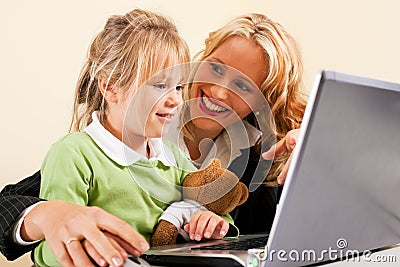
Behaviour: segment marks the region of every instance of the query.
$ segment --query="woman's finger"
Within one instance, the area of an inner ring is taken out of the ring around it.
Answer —
[[[81,266],[94,267],[94,265],[88,257],[84,249],[83,248],[80,240],[74,240],[74,241],[66,243],[65,246],[68,252],[68,253],[73,260],[74,265],[77,266]]]
[[[105,236],[103,232],[96,228],[95,229],[91,229],[86,231],[84,234],[86,239],[90,241],[90,242],[98,253],[100,253],[109,264],[114,267],[122,266],[125,260],[121,257],[120,253],[113,245],[109,239]]]
[[[53,243],[48,242],[48,244],[50,248],[53,252],[55,256],[56,256],[58,261],[62,266],[69,267],[76,267],[73,262],[63,242],[59,242]]]
[[[272,160],[278,155],[279,155],[284,152],[287,151],[291,152],[295,147],[298,137],[300,130],[298,129],[293,129],[295,130],[291,130],[279,141],[267,151],[262,154],[262,157],[266,160]]]
[[[295,129],[288,132],[285,139],[286,139],[286,148],[289,152],[293,151],[296,145],[299,133],[299,129]]]
[[[120,253],[122,257],[126,260],[128,257],[128,255],[126,251],[122,248],[120,244],[106,233],[104,233],[109,239],[110,243],[111,242],[115,249],[117,249]]]
[[[272,160],[276,157],[275,156],[280,154],[286,151],[286,136],[283,138],[274,145],[267,151],[262,154],[262,157],[266,160]]]
[[[128,243],[117,236],[112,234],[105,231],[104,230],[104,234],[110,238],[111,238],[117,242],[121,247],[121,253],[126,253],[126,252],[133,256],[138,257],[140,256],[141,252]]]
[[[286,178],[291,161],[292,157],[293,154],[291,154],[288,159],[281,172],[277,178],[278,183],[282,185],[283,184],[285,183]]]
[[[101,256],[89,241],[85,239],[86,240],[82,241],[82,245],[85,250],[90,257],[100,266],[103,267],[103,266],[107,266],[108,264],[105,259]]]
[[[110,214],[99,208],[95,207],[90,207],[95,209],[94,214],[97,225],[101,229],[119,237],[120,239],[125,241],[126,243],[135,248],[141,253],[149,249],[149,245],[142,235],[141,235],[136,231],[126,222]],[[93,246],[94,245],[92,241]]]
[[[108,264],[106,261],[88,240],[84,240],[83,242],[82,240],[82,245],[88,255],[100,266],[107,266]],[[120,253],[122,258],[125,260],[128,258],[128,255],[124,248],[116,240],[113,239],[117,238],[111,234],[107,233],[103,233],[109,238],[110,243],[115,247],[113,248],[117,249]]]

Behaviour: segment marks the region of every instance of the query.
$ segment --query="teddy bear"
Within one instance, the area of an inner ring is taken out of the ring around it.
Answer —
[[[224,215],[229,213],[237,206],[242,204],[247,200],[249,193],[246,185],[239,181],[238,177],[233,172],[221,167],[221,161],[215,158],[204,169],[190,173],[185,178],[183,184],[182,194],[185,204],[180,206],[175,206],[175,209],[183,212],[178,221],[175,216],[167,217],[163,218],[164,212],[156,226],[150,242],[151,246],[159,246],[176,244],[179,233],[186,234],[183,229],[184,224],[190,220],[191,215],[184,215],[184,211],[185,205],[189,205],[197,206],[198,209],[207,209],[219,215]],[[172,203],[169,208],[174,208]],[[173,219],[168,220],[164,218]]]

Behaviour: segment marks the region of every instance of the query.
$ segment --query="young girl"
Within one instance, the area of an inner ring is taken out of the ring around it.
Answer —
[[[169,123],[182,101],[181,90],[184,77],[184,67],[167,68],[190,61],[187,45],[179,35],[174,24],[163,17],[146,11],[136,9],[122,16],[112,16],[90,46],[88,58],[80,77],[76,90],[73,120],[71,124],[72,133],[65,136],[53,145],[46,156],[41,168],[42,181],[40,193],[40,197],[46,199],[60,199],[81,205],[98,206],[128,223],[148,240],[159,217],[170,202],[181,199],[179,186],[188,172],[195,170],[194,166],[182,155],[177,147],[160,139],[164,125]],[[33,253],[36,266],[55,266],[60,265],[47,243],[43,240]],[[214,226],[212,238],[224,237],[228,227],[228,222],[218,216],[207,211],[200,211],[209,219],[205,222],[198,222],[199,227],[208,222]],[[86,238],[66,232],[63,245],[68,249],[74,242]],[[117,267],[123,264],[116,259],[107,263]]]

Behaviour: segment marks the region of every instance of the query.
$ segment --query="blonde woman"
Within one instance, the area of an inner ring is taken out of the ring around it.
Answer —
[[[257,111],[246,106],[246,97],[238,97],[234,86],[247,87],[242,83],[233,83],[232,92],[220,86],[212,86],[211,81],[194,83],[186,99],[204,99],[207,103],[193,101],[192,111],[209,113],[198,117],[197,121],[187,117],[184,121],[180,145],[197,165],[201,166],[209,151],[210,146],[205,142],[204,150],[199,148],[202,140],[211,140],[221,148],[225,142],[228,131],[220,127],[215,115],[224,112],[228,109],[234,110],[238,120],[248,121],[243,124],[248,136],[246,145],[237,149],[239,153],[230,154],[226,163],[230,169],[240,174],[241,180],[249,185],[253,179],[265,182],[250,194],[249,200],[233,214],[236,218],[235,223],[242,233],[268,231],[273,219],[278,198],[277,187],[278,182],[283,183],[288,164],[289,155],[295,144],[296,129],[300,126],[305,106],[305,97],[302,88],[303,68],[299,49],[294,39],[281,25],[261,14],[249,14],[238,17],[211,34],[205,43],[205,50],[195,59],[211,63],[210,68],[221,75],[224,65],[235,69],[252,85],[256,85],[263,99],[269,104],[275,125],[273,131],[278,142],[275,149],[265,153],[266,159],[278,154],[272,165],[259,156],[270,146],[264,147],[270,131],[262,137],[256,118]],[[109,239],[104,238],[103,233],[114,239],[127,251],[133,253],[139,242],[131,242],[126,232],[136,241],[140,241],[124,223],[100,210],[96,211],[99,216],[87,216],[93,213],[88,207],[79,206],[78,210],[72,203],[48,201],[35,207],[22,222],[22,235],[25,230],[36,229],[38,234],[35,239],[47,238],[53,242],[63,242],[61,235],[51,230],[55,228],[61,229],[67,227],[79,233],[93,232],[97,235],[88,236],[80,245],[77,241],[65,253],[71,260],[85,262],[90,256],[97,262],[110,258],[115,249],[105,250],[105,246],[113,247]],[[9,213],[12,217],[0,216],[0,221],[6,234],[0,240],[1,252],[12,259],[31,249],[34,245],[23,246],[15,244],[12,239],[11,229],[19,214],[26,208],[39,201],[38,196],[41,175],[37,173],[17,184],[9,186],[2,191],[1,200],[5,207],[20,203],[18,209]],[[89,224],[81,224],[69,219],[74,216],[85,220]],[[187,230],[195,237],[194,228],[188,225]],[[106,222],[108,226],[107,231],[98,231]],[[222,121],[221,124],[228,126],[235,123]],[[221,149],[217,157],[224,158],[224,153]],[[60,205],[65,212],[59,213]],[[93,249],[92,243],[99,244]],[[126,226],[119,229],[116,225]],[[212,101],[214,106],[208,105]],[[252,222],[252,229],[248,222]],[[85,248],[87,255],[83,252]]]
[[[303,67],[299,48],[295,40],[280,24],[261,14],[252,13],[237,17],[219,29],[210,33],[205,42],[205,49],[197,55],[198,65],[190,88],[186,96],[188,108],[184,111],[179,140],[181,147],[199,167],[204,166],[213,156],[222,160],[224,166],[235,172],[250,189],[250,196],[247,202],[231,213],[241,233],[268,232],[273,220],[280,189],[277,184],[283,184],[287,170],[290,153],[295,144],[297,129],[301,123],[306,104],[306,96],[303,90]],[[260,154],[271,147],[271,139],[279,141],[275,148],[263,154],[266,159],[276,158],[273,162],[263,160]],[[190,236],[201,234],[201,229],[193,230],[194,224],[189,224]],[[261,182],[254,191],[250,183],[255,181]],[[265,113],[265,105],[269,108]]]

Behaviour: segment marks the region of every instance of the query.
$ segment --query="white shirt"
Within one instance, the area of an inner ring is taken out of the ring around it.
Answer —
[[[117,163],[122,166],[129,166],[133,164],[140,159],[148,159],[139,153],[132,149],[109,132],[104,127],[99,121],[97,112],[95,111],[92,115],[92,121],[84,130],[95,142],[103,151],[107,156]],[[150,138],[149,141],[151,145],[152,151],[152,158],[147,160],[158,160],[162,162],[165,166],[175,166],[176,164],[175,158],[173,154],[169,148],[163,143],[161,138]]]
[[[214,141],[209,139],[202,142],[206,142],[201,144],[201,151],[203,152],[200,158],[196,161],[192,161],[197,168],[205,168],[213,158],[217,158],[221,161],[221,165],[223,168],[227,168],[233,160],[241,155],[241,149],[245,149],[255,145],[261,136],[262,132],[247,122],[241,120],[228,126],[216,137]],[[173,142],[178,144],[180,148],[190,160],[190,155],[182,134],[178,134],[181,132],[179,120],[175,119],[172,123],[168,133],[165,138]]]
[[[197,202],[189,199],[185,199],[185,200],[178,202],[173,203],[163,212],[158,221],[165,220],[173,224],[177,228],[179,233],[185,240],[189,241],[190,239],[187,233],[183,228],[183,226],[189,223],[191,218],[194,213],[200,210],[208,210]]]

